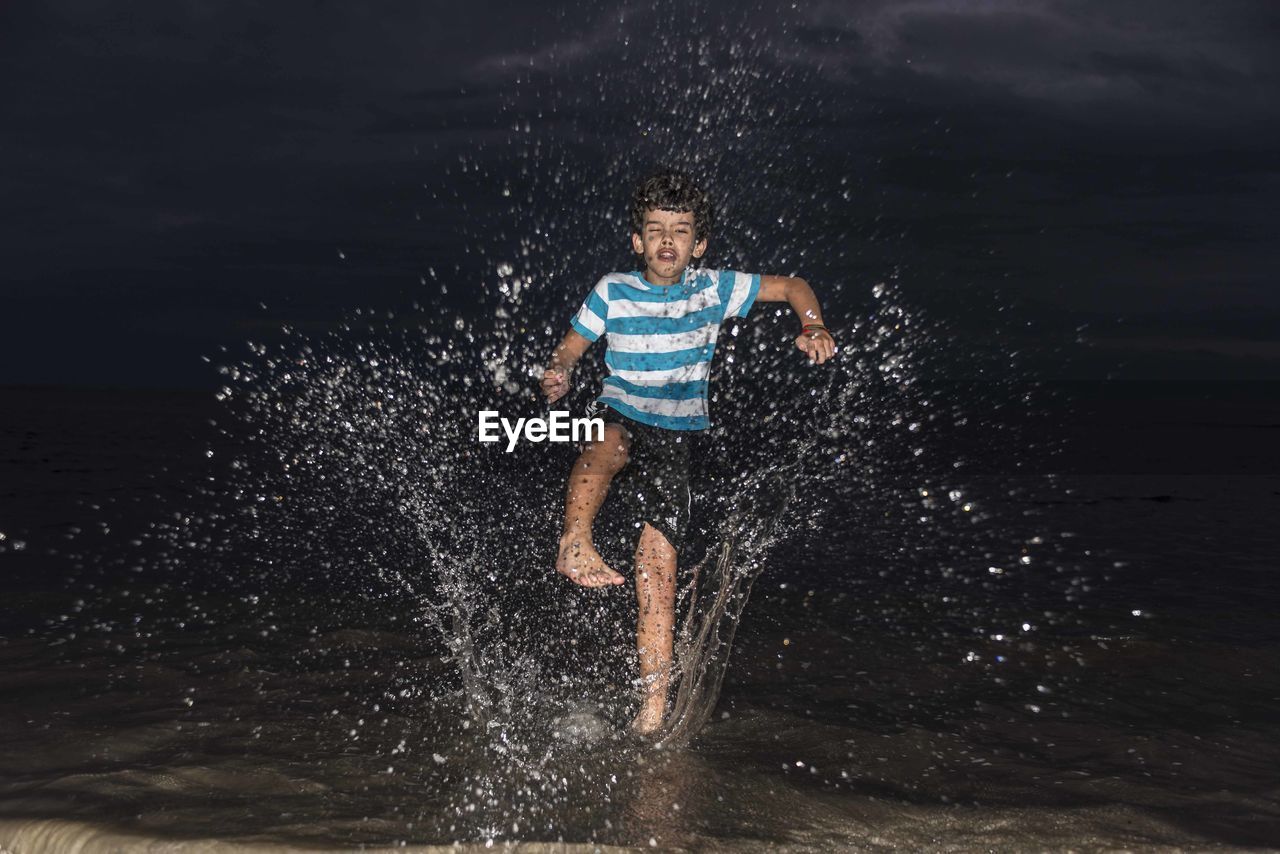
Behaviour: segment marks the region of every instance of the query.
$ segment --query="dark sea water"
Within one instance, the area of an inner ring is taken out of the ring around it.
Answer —
[[[191,489],[216,474],[220,448],[207,423],[219,410],[207,395],[40,389],[0,389],[0,850],[264,850],[518,846],[522,850],[972,850],[1263,849],[1280,847],[1280,574],[1280,400],[1275,383],[1064,385],[1052,425],[1064,451],[1034,462],[994,454],[966,480],[963,501],[975,503],[974,533],[942,526],[934,536],[903,540],[904,516],[930,509],[855,505],[837,508],[822,529],[795,531],[769,555],[739,625],[722,693],[710,722],[690,744],[657,749],[623,734],[635,703],[627,646],[635,611],[629,584],[604,608],[578,605],[585,592],[557,584],[543,555],[521,569],[577,622],[529,694],[491,685],[494,696],[527,699],[474,726],[445,649],[417,618],[415,602],[377,580],[265,592],[179,564],[131,559],[160,515],[192,511]],[[583,682],[582,670],[614,675]]]

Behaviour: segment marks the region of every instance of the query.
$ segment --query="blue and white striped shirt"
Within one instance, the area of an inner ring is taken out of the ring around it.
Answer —
[[[594,343],[603,333],[608,338],[605,359],[609,372],[597,401],[632,419],[666,429],[692,431],[708,429],[708,376],[720,326],[729,317],[746,317],[759,292],[759,274],[703,269],[685,270],[679,283],[668,286],[650,284],[640,272],[608,274],[598,282],[570,323],[573,329]]]

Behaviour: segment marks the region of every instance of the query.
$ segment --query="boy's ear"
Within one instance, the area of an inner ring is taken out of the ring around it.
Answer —
[[[644,249],[643,242],[640,235],[638,233],[632,232],[631,239],[633,250],[637,255],[644,255]]]
[[[692,258],[701,258],[705,252],[707,247],[707,238],[704,237],[696,242],[692,252]]]

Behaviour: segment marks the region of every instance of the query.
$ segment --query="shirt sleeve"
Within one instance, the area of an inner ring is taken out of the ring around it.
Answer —
[[[606,278],[600,280],[586,298],[576,314],[571,320],[570,325],[574,330],[591,342],[595,342],[605,331],[605,326],[608,314],[608,282]]]
[[[746,317],[757,297],[761,281],[760,274],[731,271],[720,271],[718,285],[721,304],[725,307],[725,318],[736,317]]]

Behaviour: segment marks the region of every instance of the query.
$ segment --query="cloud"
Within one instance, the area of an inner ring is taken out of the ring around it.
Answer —
[[[880,0],[852,6],[840,2],[810,8],[807,25],[826,33],[814,51],[815,59],[836,70],[900,71],[955,84],[963,82],[1032,99],[1066,105],[1111,101],[1182,111],[1275,110],[1270,98],[1280,68],[1268,31],[1274,28],[1274,13],[1264,4],[1230,3],[1206,4],[1180,0],[1139,3],[1082,2],[1066,3],[1053,0]]]

